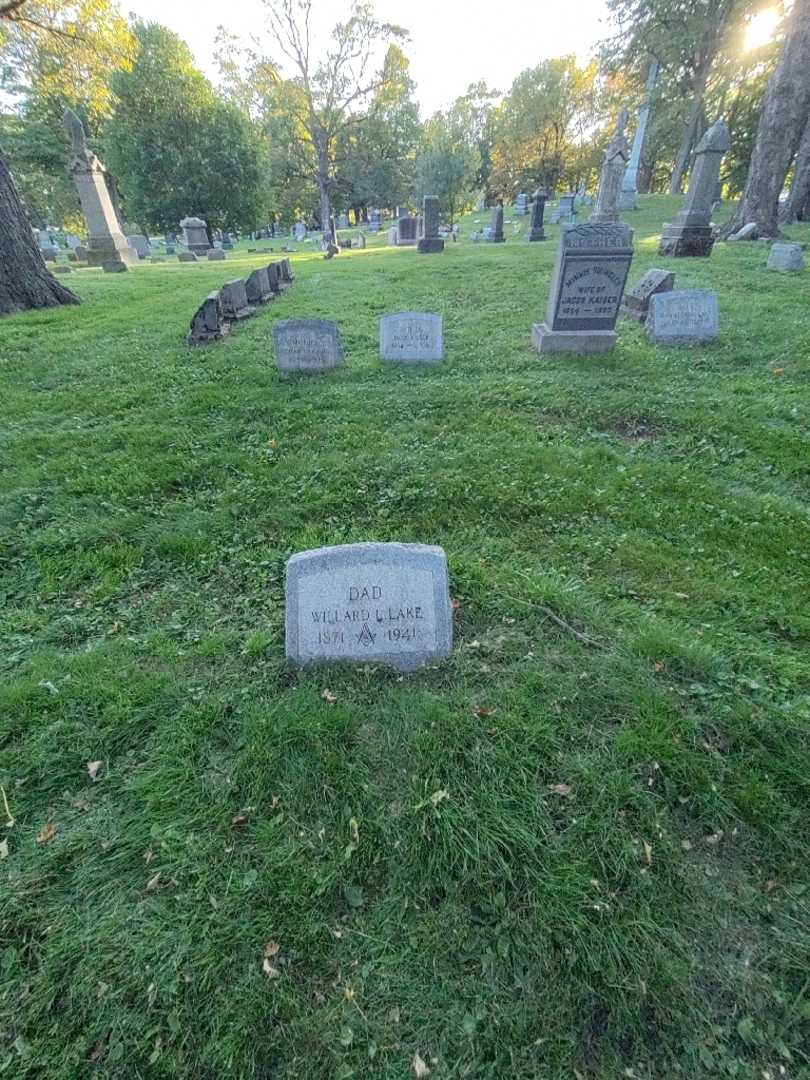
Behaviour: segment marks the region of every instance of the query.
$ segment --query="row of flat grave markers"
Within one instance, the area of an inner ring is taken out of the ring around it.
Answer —
[[[277,321],[273,327],[273,337],[277,366],[281,372],[306,372],[313,373],[328,370],[343,362],[345,354],[340,331],[334,322],[317,318],[298,318]],[[404,312],[381,317],[380,322],[380,355],[383,360],[396,363],[439,363],[444,357],[443,317],[439,314],[423,312]]]
[[[616,324],[620,310],[646,324],[648,337],[655,343],[678,345],[707,341],[719,332],[718,294],[708,290],[673,290],[674,275],[660,270],[651,270],[624,300],[625,287],[633,256],[633,230],[623,222],[588,223],[563,227],[554,267],[545,322],[533,326],[532,342],[540,354],[567,353],[587,354],[609,352],[617,342]]]

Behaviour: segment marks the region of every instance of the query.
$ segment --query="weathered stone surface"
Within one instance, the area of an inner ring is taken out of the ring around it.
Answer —
[[[177,258],[179,262],[197,262],[197,255],[190,251],[188,252],[181,252],[177,254]]]
[[[399,217],[397,225],[396,237],[394,243],[398,246],[412,246],[417,244],[417,229],[418,225],[417,218],[410,215],[405,214]]]
[[[625,293],[622,309],[622,313],[642,323],[646,321],[651,296],[658,293],[672,291],[675,286],[675,276],[674,272],[658,269],[650,269],[632,289]]]
[[[274,295],[281,293],[282,287],[280,277],[280,269],[278,263],[271,263],[266,267],[268,278],[269,286]]]
[[[504,210],[502,201],[499,201],[493,211],[491,222],[491,231],[490,242],[497,243],[503,243],[505,240],[503,228],[504,224]]]
[[[253,271],[246,280],[245,285],[248,304],[262,304],[273,298],[273,292],[270,286],[267,270],[264,266]]]
[[[711,215],[722,158],[730,147],[730,136],[725,122],[719,119],[704,135],[695,151],[695,161],[691,172],[689,186],[684,206],[671,223],[663,226],[658,254],[679,257],[705,257],[711,254],[716,236],[711,224]]]
[[[186,217],[179,223],[183,233],[183,241],[190,251],[196,254],[203,255],[211,248],[208,238],[206,222],[198,217]]]
[[[316,318],[278,320],[274,325],[272,333],[278,368],[282,372],[317,372],[331,369],[343,361],[344,353],[341,335],[335,323]]]
[[[380,319],[380,355],[383,360],[395,362],[413,363],[422,362],[433,363],[441,361],[444,356],[443,320],[441,315],[422,312],[405,312],[385,316]]]
[[[655,294],[651,297],[646,327],[649,338],[656,343],[672,345],[699,343],[715,337],[719,331],[719,310],[717,294],[709,290],[678,290],[670,292]]]
[[[767,269],[786,273],[799,272],[805,269],[805,260],[802,246],[797,243],[774,243],[771,248],[767,265]]]
[[[535,192],[533,202],[531,208],[531,223],[528,238],[528,242],[538,242],[546,239],[544,228],[544,214],[547,195],[545,191],[539,189]]]
[[[151,253],[151,246],[147,237],[140,234],[131,235],[126,238],[129,246],[135,251],[140,259],[146,259]]]
[[[545,321],[533,327],[532,340],[539,353],[577,352],[586,353],[611,351],[616,341],[615,326],[633,254],[632,240],[633,232],[626,224],[618,223],[570,225],[563,227],[555,263]]]
[[[61,265],[54,268],[53,273],[60,274],[72,273],[72,268],[68,265]]]
[[[289,259],[284,259],[280,261],[280,280],[283,285],[290,285],[294,280],[294,272],[293,274],[291,263]]]
[[[365,249],[366,245],[366,239],[364,234],[360,233],[356,239],[356,246],[361,249]]]
[[[439,237],[439,199],[435,196],[425,196],[423,204],[422,227],[422,235],[418,242],[417,249],[419,253],[441,253],[444,249],[444,240]]]
[[[630,150],[624,132],[627,121],[627,109],[622,109],[618,120],[616,132],[605,152],[596,201],[590,220],[592,224],[612,223],[619,221],[619,196],[623,179],[630,156]]]
[[[383,543],[362,543],[310,550],[293,556],[286,565],[286,656],[297,667],[325,661],[380,662],[405,672],[448,657],[452,649],[452,616],[446,555],[440,547],[417,544]]]
[[[128,271],[128,265],[124,262],[118,259],[106,260],[102,265],[103,271],[106,273],[119,273]]]
[[[515,214],[519,216],[524,216],[528,213],[529,203],[529,196],[525,193],[519,193],[516,198],[515,207]]]
[[[79,245],[74,249],[74,253],[77,260],[82,262],[86,262],[88,255],[87,248],[81,245]]]
[[[221,248],[212,248],[207,250],[207,259],[210,261],[224,261],[226,258],[225,250]]]
[[[249,306],[246,288],[246,283],[244,279],[233,279],[223,285],[220,291],[220,298],[222,303],[223,317],[229,321],[238,321],[254,315],[255,307]]]
[[[150,256],[150,263],[165,263],[166,259],[160,256]]]
[[[224,318],[219,291],[213,291],[204,300],[192,319],[190,329],[187,335],[186,340],[189,345],[199,345],[206,344],[220,340],[230,332],[230,325]]]
[[[728,237],[729,241],[736,241],[753,240],[757,239],[759,228],[757,222],[749,222],[734,233]]]

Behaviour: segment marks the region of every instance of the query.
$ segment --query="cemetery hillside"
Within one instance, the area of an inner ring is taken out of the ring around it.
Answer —
[[[105,0],[0,0],[0,1077],[306,1080],[806,1080],[810,1075],[810,269],[810,0],[765,7],[742,0],[595,0],[583,56],[540,54],[496,90],[459,8],[451,65],[460,96],[436,110],[418,60],[433,47],[416,3],[395,26],[365,4],[267,0],[250,9],[254,35],[209,23],[209,57],[175,31]],[[498,31],[536,16],[505,0]],[[552,40],[563,24],[548,10],[536,25]]]

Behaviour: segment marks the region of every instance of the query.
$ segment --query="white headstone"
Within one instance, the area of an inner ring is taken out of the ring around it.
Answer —
[[[707,290],[677,290],[669,292],[658,293],[651,296],[646,326],[648,335],[653,342],[661,344],[686,344],[699,343],[713,338],[719,333],[719,309],[717,293]]]
[[[383,360],[408,363],[423,362],[436,363],[444,358],[443,320],[441,315],[422,312],[405,312],[385,316],[380,319],[380,355]]]

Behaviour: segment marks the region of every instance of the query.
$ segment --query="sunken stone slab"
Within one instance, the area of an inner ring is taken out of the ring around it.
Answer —
[[[177,254],[177,258],[179,262],[198,262],[197,256],[194,252],[188,251],[190,252],[182,252]]]
[[[225,251],[221,248],[211,248],[206,252],[208,261],[224,261],[226,257]]]
[[[622,309],[622,313],[642,323],[646,322],[651,296],[658,293],[673,291],[675,286],[675,274],[670,271],[655,268],[649,270],[635,286],[625,294]]]
[[[128,266],[123,262],[114,258],[113,260],[108,260],[102,263],[102,268],[105,273],[119,273],[128,271]]]
[[[713,338],[719,333],[719,315],[718,294],[709,290],[677,290],[671,292],[654,294],[651,299],[646,326],[649,339],[656,343],[677,345],[699,343]]]
[[[278,369],[282,372],[318,372],[333,368],[344,360],[344,351],[341,336],[337,325],[331,321],[315,318],[278,320],[274,325],[272,331]]]
[[[383,360],[395,362],[414,363],[422,362],[433,363],[440,362],[444,358],[443,320],[441,315],[421,312],[405,312],[386,316],[380,318],[380,355]]]
[[[289,661],[298,666],[327,661],[381,662],[405,672],[449,656],[452,648],[452,613],[449,590],[447,562],[443,548],[428,545],[372,542],[314,549],[294,555],[286,565],[286,654]]]
[[[797,243],[775,243],[771,247],[767,265],[767,269],[785,273],[800,272],[805,269],[805,261],[802,246]]]

